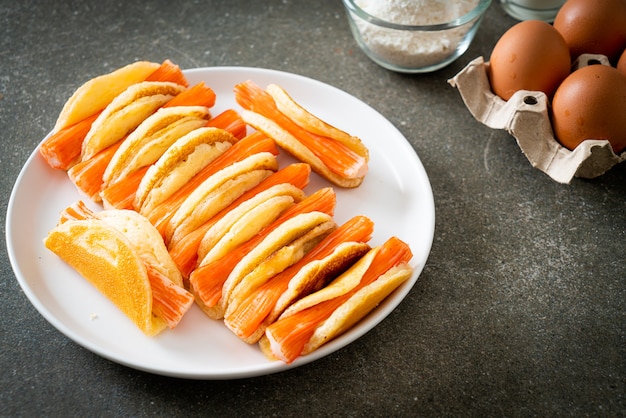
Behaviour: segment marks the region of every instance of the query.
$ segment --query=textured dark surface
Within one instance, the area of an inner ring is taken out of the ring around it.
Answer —
[[[355,45],[340,1],[234,1],[222,2],[72,2],[0,1],[0,108],[2,215],[5,219],[10,191],[27,157],[52,126],[66,98],[83,81],[138,59],[158,61],[169,58],[184,68],[223,65],[273,68],[308,76],[340,88],[371,105],[397,126],[415,148],[431,179],[437,212],[435,237],[430,258],[414,289],[393,313],[374,330],[341,351],[298,369],[267,376],[233,381],[187,381],[138,372],[99,357],[64,337],[42,318],[21,291],[10,265],[4,240],[1,264],[0,303],[0,415],[13,416],[188,416],[193,415],[310,416],[452,416],[624,416],[626,412],[626,264],[626,165],[621,164],[597,180],[577,180],[562,186],[530,166],[510,135],[479,125],[466,110],[457,91],[445,83],[475,56],[488,56],[498,37],[514,23],[494,1],[469,51],[449,67],[431,74],[407,76],[386,71],[368,60]]]

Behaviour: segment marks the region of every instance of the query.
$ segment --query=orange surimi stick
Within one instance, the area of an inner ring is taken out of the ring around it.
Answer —
[[[184,277],[188,277],[196,266],[197,262],[197,250],[205,234],[212,225],[243,202],[251,198],[257,194],[275,185],[285,183],[289,183],[303,190],[308,185],[310,172],[310,165],[303,163],[296,163],[288,166],[271,175],[256,186],[245,193],[231,204],[200,227],[173,245],[170,251],[170,255],[180,270]]]
[[[149,166],[145,166],[132,173],[123,179],[101,191],[102,200],[106,202],[110,207],[118,209],[134,209],[134,201],[137,190],[145,174],[149,168]]]
[[[152,73],[147,77],[145,81],[160,81],[173,82],[180,85],[187,87],[188,86],[188,82],[181,70],[180,67],[174,64],[168,59],[167,59]]]
[[[145,264],[152,291],[153,301],[152,311],[156,315],[165,320],[170,329],[175,327],[179,323],[183,316],[190,308],[194,301],[193,295],[182,287],[176,285],[167,277],[155,269],[149,264]]]
[[[184,201],[186,197],[209,177],[225,167],[243,159],[250,155],[262,152],[270,152],[277,156],[278,150],[274,141],[259,132],[255,132],[239,141],[232,146],[203,169],[199,172],[188,182],[146,216],[149,220],[163,235],[166,227],[169,220]]]
[[[166,103],[163,107],[188,106],[202,106],[210,108],[214,106],[216,100],[216,96],[213,90],[202,82],[201,82],[182,92]]]
[[[257,235],[223,257],[205,265],[197,268],[190,274],[190,282],[196,293],[207,307],[214,307],[221,298],[223,285],[238,262],[270,233],[285,221],[301,213],[316,211],[324,212],[333,217],[336,198],[333,188],[324,188],[318,190],[300,202],[286,210],[281,216]]]
[[[206,126],[210,127],[214,127],[226,130],[230,132],[238,139],[241,139],[245,137],[247,132],[247,126],[239,114],[239,113],[232,109],[227,109],[211,119],[207,122]]]
[[[68,176],[73,183],[81,192],[92,200],[96,201],[102,188],[103,180],[103,176],[106,169],[114,154],[121,145],[124,140],[121,140],[116,143],[99,152],[92,158],[83,162],[78,163],[68,170]]]
[[[290,281],[305,265],[314,260],[320,260],[330,255],[338,245],[344,242],[368,242],[372,236],[374,225],[370,219],[363,216],[356,216],[335,230],[299,261],[282,272],[272,278],[247,297],[239,305],[237,309],[225,318],[226,325],[239,337],[246,338],[252,335],[271,312],[281,296],[287,289]]]
[[[86,219],[95,218],[94,212],[89,208],[86,205],[83,201],[78,201],[73,204],[67,207],[60,212],[60,218],[58,223],[62,224],[70,220],[82,220]]]
[[[250,81],[237,84],[234,89],[236,101],[245,109],[252,111],[272,120],[286,130],[319,158],[334,173],[349,179],[361,171],[361,167],[367,163],[365,159],[340,142],[308,131],[303,128],[279,111],[271,95]]]
[[[266,335],[270,341],[272,352],[275,356],[287,363],[293,362],[301,353],[305,345],[310,339],[318,325],[328,318],[333,312],[359,290],[371,283],[391,268],[402,263],[408,263],[412,256],[411,252],[407,244],[397,238],[392,237],[383,244],[357,286],[343,295],[317,304],[294,314],[278,320],[269,326],[266,330]]]
[[[196,267],[197,263],[197,251],[207,231],[217,220],[211,219],[178,242],[169,250],[170,255],[177,266],[183,277],[187,278]]]
[[[82,142],[89,131],[92,124],[101,112],[80,121],[53,134],[42,143],[39,149],[40,153],[48,164],[50,166],[55,169],[68,170],[76,160],[80,157],[81,153]]]

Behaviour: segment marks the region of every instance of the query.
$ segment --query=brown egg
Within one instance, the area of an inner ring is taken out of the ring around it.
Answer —
[[[610,142],[615,153],[619,153],[626,149],[626,76],[613,67],[598,64],[584,67],[575,71],[563,81],[555,93],[552,104],[552,125],[556,137],[565,147],[572,150],[586,139],[604,139]]]
[[[570,52],[573,60],[583,53],[602,54],[608,57],[614,64],[626,46],[626,0],[568,0],[560,9],[554,21],[554,27],[562,34],[570,48]]]
[[[497,42],[492,52],[488,68],[488,75],[493,92],[506,101],[516,92],[520,90],[543,91],[550,99],[560,83],[570,72],[571,61],[568,47],[563,38],[551,25],[545,22],[536,20],[527,20],[519,23],[510,28]]]
[[[620,58],[616,66],[616,67],[619,71],[625,75],[626,75],[626,48],[622,53]]]

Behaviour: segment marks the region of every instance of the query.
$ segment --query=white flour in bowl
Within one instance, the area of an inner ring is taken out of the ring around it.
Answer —
[[[363,42],[370,51],[381,59],[396,66],[408,68],[426,67],[439,63],[454,53],[458,45],[471,27],[473,22],[468,23],[464,26],[444,31],[431,32],[421,31],[402,31],[380,27],[354,16],[355,21],[360,31]],[[445,23],[467,14],[477,6],[479,0],[359,0],[355,3],[369,14],[383,20],[397,24],[410,25],[427,25]]]

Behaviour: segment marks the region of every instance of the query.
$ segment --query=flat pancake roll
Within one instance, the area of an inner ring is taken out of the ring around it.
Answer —
[[[156,335],[167,327],[174,328],[193,303],[193,295],[183,288],[181,275],[168,253],[157,231],[146,219],[134,211],[126,210],[112,210],[95,213],[88,209],[81,201],[63,210],[59,224],[52,229],[44,240],[45,246],[78,272],[128,317],[141,331],[150,336]]]

